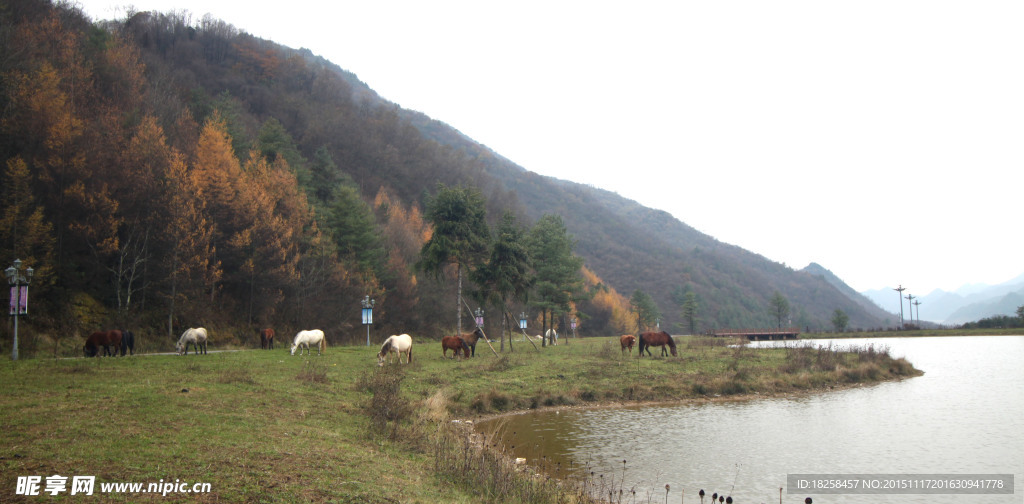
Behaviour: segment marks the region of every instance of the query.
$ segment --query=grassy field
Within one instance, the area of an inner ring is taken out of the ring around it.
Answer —
[[[919,375],[911,365],[870,348],[845,353],[812,348],[758,350],[726,347],[724,341],[680,338],[679,357],[640,359],[623,355],[612,338],[586,338],[539,350],[517,343],[516,352],[495,356],[481,340],[474,360],[443,360],[437,341],[418,344],[412,365],[376,367],[375,347],[329,347],[323,356],[290,356],[286,349],[241,351],[182,356],[164,355],[120,358],[30,359],[0,363],[0,466],[3,474],[0,501],[33,501],[39,497],[14,496],[18,476],[64,476],[96,476],[96,494],[103,482],[155,482],[210,483],[210,493],[164,496],[140,493],[102,495],[98,501],[225,502],[317,502],[420,503],[503,502],[511,495],[524,502],[573,502],[581,500],[557,485],[524,476],[495,455],[476,452],[453,419],[547,406],[582,406],[631,401],[668,401],[762,394],[790,394]],[[51,500],[77,501],[66,491]]]

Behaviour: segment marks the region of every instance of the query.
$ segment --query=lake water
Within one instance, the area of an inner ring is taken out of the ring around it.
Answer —
[[[905,357],[926,374],[922,377],[796,398],[580,410],[548,411],[508,416],[477,425],[492,441],[556,475],[593,473],[592,482],[617,499],[622,489],[624,502],[666,502],[666,484],[670,485],[667,502],[700,502],[697,491],[716,492],[733,497],[735,503],[772,503],[781,502],[802,503],[810,495],[816,503],[1024,503],[1024,336],[834,339],[832,344],[887,347],[893,357]],[[789,488],[786,476],[799,474],[830,475],[882,475],[888,478],[882,485],[928,475],[1013,474],[1014,494],[826,494]],[[829,344],[829,340],[813,340],[811,344]]]

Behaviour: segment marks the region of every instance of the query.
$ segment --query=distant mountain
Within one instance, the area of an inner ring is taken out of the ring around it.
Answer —
[[[958,309],[946,318],[945,323],[956,324],[977,321],[981,319],[999,315],[1015,315],[1017,307],[1024,305],[1024,287],[1020,291],[1009,293],[1001,297],[986,301],[969,304]]]
[[[843,281],[829,270],[816,263],[811,263],[801,271],[824,278],[828,283],[834,286],[853,301],[870,313],[879,319],[883,321],[883,325],[888,326],[894,324],[898,319],[898,314],[890,313],[883,309],[875,302],[864,294],[858,292]]]
[[[998,285],[972,284],[966,285],[953,292],[937,290],[918,298],[920,304],[915,309],[915,316],[919,313],[923,320],[946,324],[960,324],[995,315],[1013,315],[1018,306],[1024,305],[1024,274]],[[895,309],[898,314],[899,308],[895,292],[891,289],[878,289],[861,293],[886,310]],[[904,310],[908,309],[904,302]]]

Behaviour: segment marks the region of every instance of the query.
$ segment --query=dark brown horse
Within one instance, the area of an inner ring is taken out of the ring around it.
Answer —
[[[94,357],[98,355],[100,346],[102,346],[104,351],[104,356],[115,356],[121,348],[122,333],[118,330],[113,330],[109,331],[98,331],[93,333],[88,337],[83,349],[86,357]],[[113,346],[113,351],[110,350]]]
[[[632,335],[621,335],[620,338],[620,343],[622,352],[624,352],[628,349],[631,355],[632,350],[636,340],[636,337]]]
[[[462,351],[464,356],[468,357],[470,350],[466,342],[458,336],[444,336],[441,341],[444,357],[447,357],[447,350],[453,350],[453,359]]]
[[[466,355],[475,357],[475,347],[479,339],[484,338],[482,330],[478,327],[471,333],[458,335],[458,337],[462,339],[470,349],[471,354]]]
[[[266,328],[259,331],[260,340],[262,349],[273,349],[273,340],[275,336],[275,331],[271,328]]]
[[[677,356],[676,344],[671,336],[665,331],[659,332],[644,332],[639,335],[639,353],[641,357],[646,349],[648,356],[651,355],[649,347],[654,346],[660,346],[662,351],[661,354],[663,356],[667,355],[666,344],[671,350],[671,356]]]
[[[129,350],[133,356],[134,354],[134,335],[131,331],[127,330],[121,330],[122,336],[120,347],[122,356],[128,355]]]

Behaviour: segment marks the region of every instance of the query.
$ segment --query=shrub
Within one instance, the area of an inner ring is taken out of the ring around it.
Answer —
[[[364,408],[371,420],[371,425],[375,432],[386,435],[393,440],[398,438],[398,423],[409,418],[413,410],[412,402],[402,397],[401,390],[401,384],[405,377],[404,372],[397,366],[392,367],[387,366],[375,368],[362,374],[356,381],[356,389],[373,394]]]

